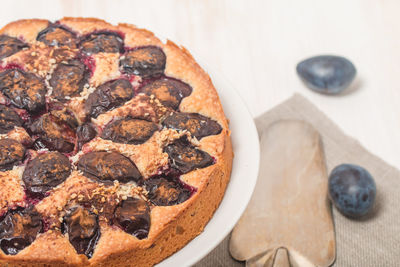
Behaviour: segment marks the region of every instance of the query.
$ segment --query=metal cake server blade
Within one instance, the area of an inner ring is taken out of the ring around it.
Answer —
[[[280,267],[327,266],[331,265],[335,258],[335,241],[334,228],[330,204],[327,197],[328,181],[323,150],[319,133],[310,125],[301,121],[287,120],[275,123],[263,131],[259,132],[261,144],[261,151],[260,172],[255,191],[245,212],[233,230],[230,242],[230,253],[237,260],[246,260],[246,266]]]

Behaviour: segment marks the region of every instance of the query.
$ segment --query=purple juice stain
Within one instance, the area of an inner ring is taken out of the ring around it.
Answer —
[[[80,59],[86,66],[90,72],[90,77],[92,77],[96,69],[96,64],[95,60],[92,56],[86,55],[82,53],[80,53],[78,57],[80,58]]]
[[[12,69],[17,69],[24,70],[23,66],[16,63],[8,63],[7,65],[3,67],[4,66],[0,66],[0,71]]]
[[[43,218],[42,221],[42,225],[43,227],[41,232],[44,233],[48,231],[49,229],[50,231],[50,228],[51,224],[49,219],[47,218]]]
[[[197,192],[197,188],[186,183],[180,179],[178,179],[178,180],[182,187],[189,191],[190,193],[189,199],[193,194],[195,194]]]
[[[35,193],[30,191],[26,188],[24,186],[24,194],[25,192],[24,200],[28,205],[32,205],[34,206],[37,204],[46,197],[49,196],[49,192],[41,193]]]

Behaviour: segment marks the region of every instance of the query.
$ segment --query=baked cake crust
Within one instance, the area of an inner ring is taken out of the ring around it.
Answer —
[[[157,174],[162,167],[168,166],[168,155],[161,148],[185,135],[199,149],[213,156],[214,164],[193,170],[180,176],[181,181],[195,190],[187,200],[179,204],[167,206],[152,206],[150,214],[150,228],[147,238],[140,239],[103,220],[99,221],[101,236],[97,243],[91,258],[77,253],[65,234],[60,231],[60,225],[53,221],[56,227],[39,234],[32,244],[21,250],[15,255],[7,255],[0,249],[0,263],[11,266],[152,266],[179,250],[200,233],[211,218],[223,197],[231,172],[233,155],[228,124],[218,96],[209,76],[196,62],[188,51],[170,41],[162,42],[152,33],[129,24],[119,24],[115,26],[97,18],[70,18],[66,17],[57,22],[81,36],[85,36],[94,32],[115,32],[124,35],[124,45],[131,48],[153,46],[161,48],[166,57],[165,76],[174,78],[191,86],[192,92],[180,102],[179,111],[186,113],[197,113],[216,121],[222,128],[220,133],[203,137],[198,139],[185,130],[181,131],[163,128],[152,135],[149,140],[142,144],[121,144],[98,137],[83,145],[82,151],[71,158],[73,165],[85,153],[92,151],[117,151],[133,161],[145,180]],[[18,38],[30,44],[29,48],[3,59],[2,68],[15,64],[35,73],[45,79],[61,61],[48,59],[52,49],[35,40],[38,34],[49,26],[50,22],[46,20],[31,19],[12,22],[1,29],[0,34]],[[52,189],[50,194],[35,205],[38,212],[57,221],[59,217],[53,215],[62,213],[65,207],[80,197],[90,199],[99,187],[99,183],[86,177],[79,170],[73,170],[70,176],[62,183]],[[72,110],[80,125],[85,121],[84,103],[90,93],[97,87],[122,76],[118,61],[121,56],[117,53],[97,53],[90,56],[96,66],[88,82],[90,87],[83,89],[79,96],[69,99],[66,105]],[[156,123],[169,112],[157,99],[139,93],[126,103],[91,119],[101,130],[116,117],[144,117]],[[0,193],[5,196],[0,198],[0,211],[4,213],[13,206],[22,206],[27,205],[21,178],[24,166],[20,166],[0,174]],[[109,201],[120,201],[136,193],[134,186],[127,189],[122,185],[114,182],[113,186],[101,187]],[[8,133],[1,138],[12,138],[22,142],[27,134],[21,130],[22,134]],[[141,83],[135,77],[130,81],[133,85]],[[109,195],[110,189],[119,192],[114,196]],[[4,205],[6,199],[11,201]]]

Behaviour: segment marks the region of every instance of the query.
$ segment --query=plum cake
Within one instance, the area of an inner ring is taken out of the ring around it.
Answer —
[[[64,18],[55,22],[35,19],[15,21],[1,28],[0,36],[0,265],[7,266],[152,266],[180,249],[193,238],[200,234],[220,203],[230,177],[233,155],[228,124],[216,91],[208,75],[196,62],[187,50],[169,41],[161,41],[150,32],[127,24],[112,25],[102,20],[90,18]]]

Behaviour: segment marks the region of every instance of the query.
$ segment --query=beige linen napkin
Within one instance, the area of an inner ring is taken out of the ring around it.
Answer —
[[[333,211],[336,235],[336,263],[332,266],[361,266],[365,267],[400,266],[400,171],[389,165],[363,148],[358,141],[344,134],[332,121],[305,98],[296,94],[288,100],[265,113],[255,119],[258,130],[267,128],[273,122],[284,119],[297,119],[306,121],[315,127],[321,134],[325,151],[327,168],[329,173],[336,165],[343,163],[354,163],[366,167],[374,177],[377,187],[376,204],[371,214],[363,220],[350,220],[343,216],[334,208]],[[208,266],[212,267],[225,266],[244,266],[244,262],[235,261],[229,254],[229,235],[221,244],[194,266],[199,267]]]

